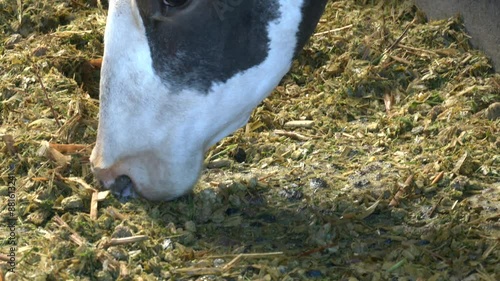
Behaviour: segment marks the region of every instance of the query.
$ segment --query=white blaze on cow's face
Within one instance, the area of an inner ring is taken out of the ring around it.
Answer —
[[[289,69],[294,55],[302,46],[314,28],[323,10],[326,0],[110,0],[104,41],[105,45],[101,74],[99,126],[96,145],[90,158],[95,175],[105,186],[121,196],[137,194],[151,200],[171,200],[191,190],[200,175],[204,154],[210,146],[246,123],[252,111],[272,90]],[[113,184],[122,175],[129,176],[131,183],[127,185]]]

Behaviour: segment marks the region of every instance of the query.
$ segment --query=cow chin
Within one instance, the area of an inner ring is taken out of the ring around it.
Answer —
[[[160,157],[152,152],[144,152],[137,156],[130,156],[122,159],[107,167],[100,162],[98,157],[91,157],[92,166],[92,170],[95,176],[105,188],[110,190],[116,197],[122,201],[126,201],[131,198],[142,197],[151,201],[168,201],[179,197],[191,191],[193,187],[196,183],[200,173],[202,165],[201,161],[196,161],[180,163],[174,163]]]

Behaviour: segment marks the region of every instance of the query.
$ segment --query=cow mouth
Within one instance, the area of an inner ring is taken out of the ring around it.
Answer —
[[[143,198],[150,201],[167,201],[172,200],[190,191],[197,181],[201,168],[201,162],[196,161],[196,165],[192,165],[187,168],[183,168],[193,162],[190,157],[187,164],[179,165],[170,163],[159,157],[148,152],[142,152],[141,156],[128,156],[113,162],[112,164],[103,163],[99,158],[95,157],[92,168],[95,178],[100,182],[103,189],[110,190],[117,199],[121,202],[126,202],[130,199]],[[180,174],[180,180],[173,176]]]

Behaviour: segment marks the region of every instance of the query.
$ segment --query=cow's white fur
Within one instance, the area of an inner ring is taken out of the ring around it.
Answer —
[[[167,81],[163,81],[154,73],[150,51],[141,18],[135,4],[135,0],[115,0],[110,3],[105,35],[104,61],[102,66],[101,97],[97,142],[90,159],[96,176],[108,187],[112,184],[117,176],[128,175],[134,183],[136,191],[149,200],[169,200],[188,192],[195,184],[200,174],[204,154],[209,147],[246,123],[252,111],[272,90],[289,69],[296,43],[296,35],[301,18],[300,11],[303,0],[280,0],[280,18],[270,23],[268,27],[270,34],[270,51],[267,58],[259,65],[237,74],[226,82],[212,85],[209,94],[203,94],[193,90],[185,90],[180,93],[171,93]]]

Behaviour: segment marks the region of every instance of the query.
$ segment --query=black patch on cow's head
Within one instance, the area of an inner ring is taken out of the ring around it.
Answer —
[[[145,28],[152,56],[153,66],[157,74],[175,89],[193,88],[204,92],[208,91],[213,82],[224,82],[237,73],[250,68],[263,62],[268,54],[270,41],[268,37],[267,28],[269,22],[279,17],[279,5],[277,0],[194,0],[180,1],[176,0],[174,4],[182,3],[178,6],[166,6],[164,0],[136,0]]]
[[[324,11],[326,4],[328,0],[305,0],[302,7],[302,18],[297,35],[297,45],[295,51],[295,56],[302,49],[311,35],[314,31],[317,24],[320,18]]]

